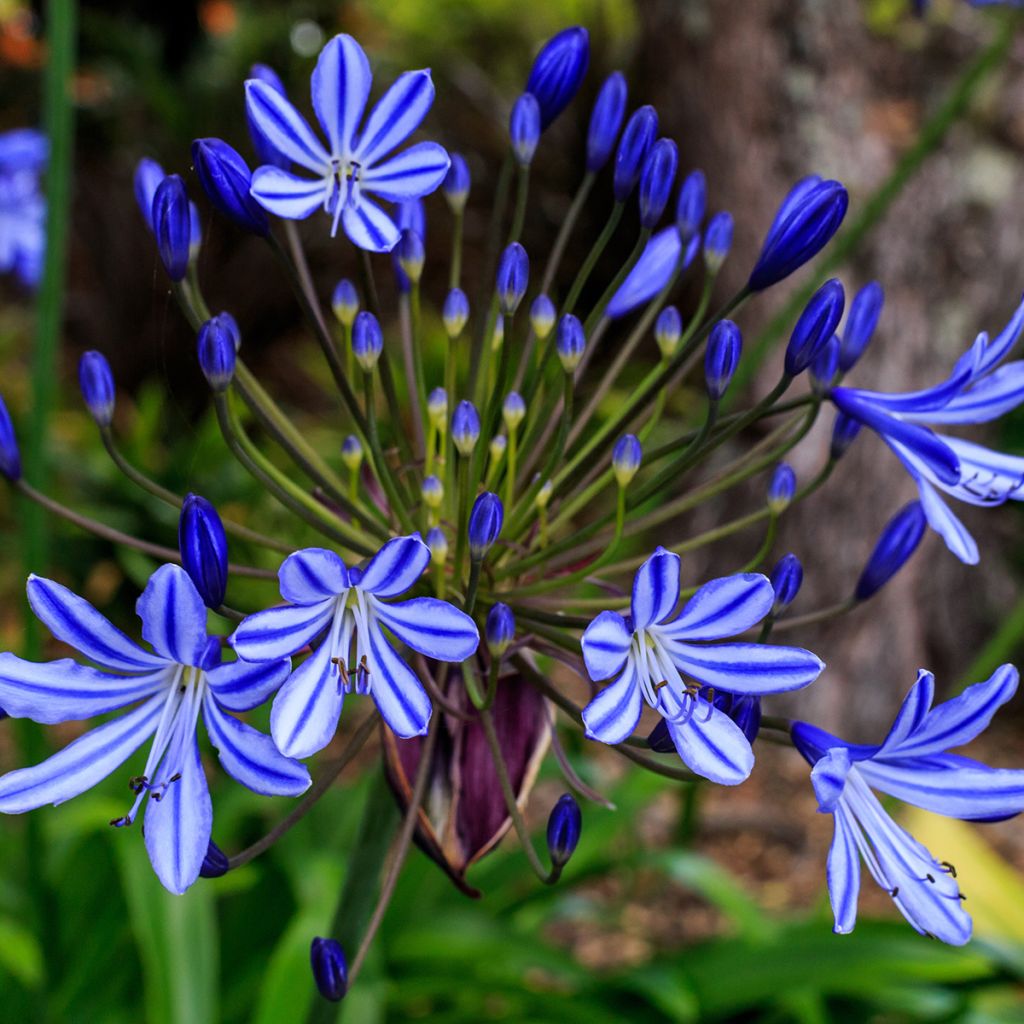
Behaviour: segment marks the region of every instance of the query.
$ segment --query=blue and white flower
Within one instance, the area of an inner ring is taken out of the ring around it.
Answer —
[[[1001,333],[991,342],[986,333],[980,334],[972,346],[957,362],[947,381],[924,390],[896,395],[842,387],[833,388],[830,398],[843,414],[873,429],[897,455],[916,483],[928,523],[961,561],[972,565],[979,561],[978,544],[942,498],[939,491],[972,505],[987,506],[1024,498],[1024,457],[1008,455],[967,440],[934,433],[928,425],[978,424],[991,421],[1024,403],[1024,359],[1001,364],[1024,330],[1024,301]]]
[[[923,669],[904,702],[884,742],[878,746],[850,744],[814,726],[799,721],[791,727],[794,744],[812,766],[811,777],[821,812],[834,815],[834,834],[827,865],[827,878],[837,933],[849,933],[855,926],[862,857],[876,883],[889,892],[900,911],[917,931],[957,946],[969,941],[973,923],[963,907],[954,867],[937,859],[888,815],[873,790],[933,812],[966,820],[990,821],[1003,819],[1024,811],[1024,771],[995,768],[947,751],[970,742],[987,727],[997,709],[1014,695],[1020,678],[1016,669],[1009,664],[1001,666],[988,681],[968,687],[962,694],[933,708],[934,677]]]
[[[754,761],[751,745],[738,725],[700,691],[702,686],[733,694],[757,696],[802,688],[815,680],[825,666],[815,654],[799,648],[741,642],[707,643],[738,635],[768,616],[776,599],[770,581],[760,574],[739,574],[710,581],[699,589],[676,616],[672,617],[680,596],[680,556],[659,548],[639,569],[634,579],[630,619],[611,611],[602,612],[586,629],[582,641],[585,664],[593,681],[615,678],[582,711],[588,737],[614,745],[631,736],[640,718],[643,699],[663,716],[681,759],[696,773],[721,784],[736,785],[748,777]]]
[[[261,664],[220,663],[220,639],[206,635],[206,607],[191,580],[179,565],[164,565],[152,575],[136,606],[150,651],[139,646],[82,598],[52,580],[31,576],[26,589],[32,610],[54,635],[103,668],[95,668],[67,659],[38,664],[0,653],[0,704],[12,715],[47,724],[84,719],[135,705],[132,709],[88,732],[38,765],[13,771],[0,778],[0,813],[20,813],[71,799],[94,786],[116,770],[151,737],[153,742],[142,773],[129,782],[137,797],[127,814],[111,824],[132,825],[148,795],[144,821],[145,844],[157,876],[169,891],[182,894],[198,877],[212,834],[212,805],[198,746],[196,728],[200,714],[225,771],[250,789],[266,795],[299,795],[311,784],[306,767],[280,754],[271,739],[229,713],[247,711],[263,703],[286,679],[291,664],[282,658]]]
[[[281,156],[311,173],[312,177],[299,176],[280,166],[264,165],[253,174],[251,194],[267,211],[286,219],[304,219],[320,207],[332,217],[332,237],[341,223],[353,244],[371,251],[391,251],[401,235],[398,226],[368,195],[398,203],[427,195],[442,185],[450,163],[446,150],[435,142],[421,142],[388,159],[388,155],[416,130],[433,103],[434,89],[429,70],[406,72],[383,95],[360,127],[373,78],[365,52],[350,35],[338,35],[323,48],[311,78],[312,106],[328,142],[325,148],[305,119],[282,93],[261,79],[246,81],[246,105],[249,121]]]
[[[0,273],[13,272],[26,286],[35,287],[41,278],[45,248],[45,225],[46,203],[40,187],[40,177],[48,158],[48,142],[45,136],[33,129],[17,129],[0,134]]]
[[[418,534],[392,539],[362,569],[346,567],[340,557],[327,549],[309,548],[288,556],[279,569],[281,595],[289,604],[256,613],[243,621],[230,641],[239,656],[249,661],[278,659],[296,652],[324,636],[316,650],[294,671],[273,701],[270,732],[281,751],[291,757],[307,757],[325,747],[334,735],[346,692],[371,695],[385,721],[400,738],[425,734],[431,715],[431,702],[418,677],[385,635],[384,628],[412,649],[437,660],[459,662],[473,655],[479,643],[478,628],[470,617],[446,601],[424,597],[393,603],[386,602],[411,588],[430,563],[430,550]]]

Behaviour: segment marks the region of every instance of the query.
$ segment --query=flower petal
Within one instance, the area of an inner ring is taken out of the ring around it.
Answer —
[[[830,748],[814,765],[811,774],[811,780],[818,802],[818,813],[834,813],[844,792],[852,764],[849,752],[844,745]]]
[[[323,548],[307,548],[289,555],[280,566],[278,573],[281,596],[292,604],[301,605],[312,605],[327,598],[341,595],[350,585],[349,575],[343,560],[334,552]]]
[[[151,672],[167,665],[165,660],[145,650],[114,626],[88,602],[54,581],[33,575],[28,580],[26,588],[28,599],[34,613],[49,629],[54,636],[73,647],[90,660],[116,671],[129,672]]]
[[[917,680],[905,698],[886,738],[879,749],[879,756],[900,756],[900,747],[918,731],[927,718],[934,696],[934,675],[926,670],[919,670]]]
[[[696,707],[689,713],[678,719],[666,719],[669,732],[684,763],[694,772],[714,782],[724,785],[739,785],[750,775],[754,761],[752,747],[743,732],[729,716],[702,698],[697,698]]]
[[[330,169],[330,156],[313,133],[305,119],[287,99],[268,84],[257,79],[251,79],[245,82],[246,98],[246,111],[248,116],[265,138],[279,153],[315,173],[326,176]]]
[[[430,561],[430,551],[418,533],[389,540],[371,559],[358,582],[359,589],[378,598],[394,597],[408,590],[420,577]]]
[[[288,658],[252,663],[240,659],[234,662],[223,664],[207,672],[207,680],[219,703],[234,711],[248,711],[264,703],[284,682],[290,673],[291,664]]]
[[[609,302],[604,314],[609,318],[618,319],[654,297],[669,281],[678,268],[682,251],[682,243],[678,229],[673,225],[656,233],[647,243],[640,257]],[[688,263],[691,254],[688,249],[684,263]],[[695,237],[694,241],[699,245],[699,237]]]
[[[966,391],[955,397],[941,409],[928,413],[929,423],[942,424],[977,423],[988,422],[1012,410],[1024,402],[1024,361],[1018,360],[1001,367]]]
[[[981,359],[976,369],[976,376],[984,374],[990,370],[1006,356],[1024,331],[1024,300],[1018,306],[1009,322],[1002,332],[993,339],[983,351]]]
[[[354,134],[365,109],[372,81],[372,75],[367,57],[357,41],[349,35],[341,34],[331,39],[322,50],[311,78],[311,95],[313,107],[322,128],[331,143],[331,150],[337,157],[351,153]]]
[[[254,792],[266,795],[298,796],[310,787],[311,781],[307,768],[298,762],[281,754],[271,738],[225,712],[214,697],[208,694],[204,702],[204,719],[209,737],[225,770],[236,780]]]
[[[624,618],[616,612],[606,611],[599,614],[589,625],[582,636],[581,644],[585,664],[592,680],[599,681],[611,678],[620,672],[628,655],[632,636],[627,627]]]
[[[138,749],[155,731],[164,703],[164,696],[158,695],[128,713],[89,731],[60,751],[37,765],[13,771],[0,778],[0,812],[13,814],[32,810],[47,804],[57,805],[88,790],[112,773]]]
[[[424,196],[433,192],[442,184],[451,163],[447,151],[437,143],[421,142],[405,150],[398,155],[365,171],[361,179],[362,189],[388,201],[401,202]]]
[[[609,744],[618,744],[630,736],[636,728],[642,709],[642,696],[636,669],[631,659],[627,659],[625,670],[619,678],[601,690],[582,711],[586,737]]]
[[[416,675],[392,647],[377,625],[371,624],[364,639],[367,649],[370,674],[370,692],[383,718],[395,734],[402,738],[426,734],[432,710],[430,699]]]
[[[701,586],[685,605],[677,619],[658,628],[658,634],[675,640],[711,640],[734,636],[743,632],[761,621],[770,611],[774,602],[774,591],[768,579],[760,574],[738,574],[713,580]]]
[[[365,167],[372,167],[378,160],[401,144],[419,126],[432,104],[434,97],[434,88],[429,70],[425,69],[403,73],[377,103],[369,115],[358,141],[355,154],[357,160]]]
[[[270,721],[272,737],[281,753],[291,758],[305,758],[324,748],[334,736],[344,701],[344,693],[340,677],[331,660],[333,645],[326,641],[295,670],[281,688],[273,702]]]
[[[85,719],[117,709],[153,694],[165,686],[173,669],[165,664],[159,671],[140,676],[125,677],[109,674],[66,659],[44,663],[35,663],[23,660],[10,653],[2,653],[0,657],[0,705],[11,716],[48,724]]]
[[[965,564],[977,564],[980,557],[976,541],[963,524],[939,495],[934,486],[922,477],[918,477],[916,481],[920,495],[922,507],[930,527],[942,537],[950,551]]]
[[[855,833],[856,825],[844,808],[839,805],[834,816],[834,833],[828,857],[826,874],[830,900],[835,920],[834,931],[838,934],[848,934],[853,931],[856,921],[861,874],[861,868]]]
[[[254,172],[249,192],[264,209],[277,216],[292,220],[305,219],[318,209],[323,208],[331,187],[325,179],[311,179],[293,174],[286,170],[270,165],[259,168]]]
[[[707,645],[686,644],[665,639],[664,647],[677,669],[704,685],[734,693],[762,694],[783,692],[800,688],[814,681],[824,668],[824,662],[811,652],[800,648],[766,644],[742,643]]]
[[[229,643],[241,659],[248,662],[276,661],[290,656],[311,642],[328,626],[335,614],[336,599],[330,598],[316,604],[308,605],[287,605],[270,608],[246,617],[229,639]]]
[[[680,585],[680,560],[678,555],[659,547],[655,552],[637,571],[633,583],[631,608],[633,629],[637,631],[662,621],[671,613],[679,599]]]
[[[400,235],[399,230],[388,214],[365,197],[360,197],[344,206],[342,220],[347,237],[358,247],[373,252],[390,252],[398,242]]]
[[[208,640],[206,629],[207,618],[205,605],[185,570],[179,565],[165,564],[153,573],[136,605],[136,611],[142,621],[142,635],[159,654],[176,663],[197,666],[201,664]]]
[[[408,646],[427,656],[441,661],[460,662],[471,656],[477,649],[479,642],[479,631],[472,618],[446,601],[428,597],[422,597],[390,605],[374,600],[373,607],[377,618]]]

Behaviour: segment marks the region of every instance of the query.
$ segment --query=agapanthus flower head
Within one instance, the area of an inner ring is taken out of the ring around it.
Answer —
[[[421,495],[424,502],[428,508],[435,509],[439,508],[443,502],[444,498],[444,487],[442,482],[436,475],[431,475],[424,477],[421,486]]]
[[[920,544],[927,524],[925,513],[920,501],[912,501],[902,508],[885,526],[870,556],[855,587],[854,595],[857,600],[865,600],[873,596],[900,571]]]
[[[510,607],[502,602],[496,602],[490,609],[486,618],[485,627],[485,634],[492,657],[501,658],[505,653],[511,644],[515,634],[515,617]]]
[[[676,226],[684,243],[688,242],[699,233],[706,209],[706,181],[704,173],[699,169],[691,172],[682,183],[678,196],[676,212]]]
[[[439,387],[431,390],[427,398],[427,410],[430,423],[436,430],[444,430],[447,424],[448,410],[448,396],[445,388]]]
[[[737,325],[732,320],[721,320],[716,323],[709,336],[705,356],[705,380],[709,397],[714,401],[720,400],[728,388],[738,364],[742,348],[742,335]]]
[[[530,326],[537,338],[542,341],[548,337],[553,329],[557,318],[557,310],[550,297],[545,294],[538,294],[532,303],[530,310]]]
[[[671,139],[661,138],[655,142],[644,163],[639,183],[638,200],[641,227],[652,229],[660,219],[667,204],[674,183],[678,165],[678,150],[676,145]]]
[[[834,835],[828,858],[827,879],[837,934],[851,933],[856,923],[862,859],[877,884],[889,893],[901,913],[918,932],[957,946],[969,940],[972,929],[952,864],[941,861],[892,819],[874,791],[934,813],[966,820],[1001,820],[1024,811],[1024,771],[991,768],[981,762],[948,751],[969,743],[986,728],[997,710],[1015,694],[1019,680],[1017,669],[1006,663],[986,681],[970,686],[959,695],[934,707],[934,676],[923,669],[904,701],[886,738],[880,745],[852,744],[803,721],[792,724],[792,742],[812,766],[811,779],[821,812],[833,815]]]
[[[552,864],[558,868],[564,867],[574,852],[580,839],[582,824],[582,815],[578,802],[570,793],[564,793],[554,805],[549,816],[546,833],[548,851]]]
[[[499,497],[491,492],[484,492],[477,497],[470,512],[468,527],[469,544],[471,556],[474,560],[482,559],[498,539],[502,528],[504,517],[503,505]]]
[[[802,585],[803,577],[803,569],[800,561],[794,553],[787,553],[781,557],[772,570],[769,578],[775,594],[775,600],[773,605],[772,614],[777,615],[786,610],[796,597]]]
[[[352,472],[358,471],[362,463],[364,456],[363,446],[357,435],[349,434],[344,439],[341,446],[341,459],[345,466]]]
[[[586,342],[583,325],[575,315],[566,313],[559,319],[556,335],[556,350],[563,369],[567,373],[572,373],[578,367],[584,353]]]
[[[796,491],[796,474],[790,465],[781,461],[775,468],[770,479],[766,497],[769,509],[776,515],[781,514],[791,503]]]
[[[311,174],[307,178],[273,165],[262,166],[253,173],[251,194],[270,213],[289,219],[303,219],[322,208],[331,218],[333,235],[341,224],[353,244],[371,251],[390,251],[398,241],[400,231],[392,219],[369,196],[396,203],[421,197],[434,191],[444,180],[450,163],[445,149],[433,142],[419,142],[389,159],[387,155],[409,139],[433,103],[434,90],[428,70],[404,73],[362,120],[373,77],[365,53],[350,35],[338,35],[323,48],[310,81],[313,107],[328,142],[326,149],[297,109],[269,84],[252,78],[246,84],[246,107],[248,116],[279,153]]]
[[[443,565],[447,559],[449,547],[445,534],[439,527],[434,527],[427,532],[426,542],[430,551],[431,563],[435,565]]]
[[[810,299],[799,317],[790,337],[785,354],[785,373],[790,377],[795,377],[809,367],[822,348],[833,336],[843,313],[845,302],[844,289],[838,279],[831,279],[821,286]]]
[[[311,968],[317,989],[322,997],[333,1002],[341,1001],[348,991],[348,971],[347,962],[342,946],[333,938],[315,937],[311,943],[310,954]]]
[[[203,878],[214,878],[223,877],[230,869],[229,859],[222,849],[211,839],[208,843],[207,851],[199,871],[199,876]]]
[[[820,349],[810,365],[809,370],[812,390],[819,396],[825,396],[835,383],[839,373],[840,345],[840,338],[834,334]]]
[[[630,117],[620,139],[616,155],[613,182],[613,193],[616,201],[623,202],[627,199],[637,184],[644,163],[657,135],[658,127],[658,115],[652,106],[647,105],[639,108]]]
[[[844,373],[848,372],[860,358],[873,337],[884,303],[884,292],[881,285],[876,281],[872,281],[858,290],[851,302],[846,323],[843,330],[839,358],[839,368]]]
[[[709,221],[704,237],[703,247],[704,263],[709,273],[714,274],[718,273],[725,261],[731,249],[733,237],[734,222],[732,215],[727,212],[723,211],[713,215]]]
[[[8,480],[15,482],[21,478],[21,464],[20,453],[16,435],[10,415],[2,396],[0,396],[0,472]]]
[[[844,186],[837,181],[809,176],[796,183],[783,201],[768,232],[747,286],[753,291],[763,290],[788,276],[815,256],[833,237],[845,216],[848,205],[848,195]]]
[[[546,129],[565,108],[575,95],[586,72],[589,61],[589,36],[585,27],[575,26],[559,32],[544,45],[536,57],[524,90],[535,97],[539,106],[542,131]]]
[[[830,445],[830,456],[831,460],[837,460],[845,454],[862,429],[862,424],[857,420],[842,413],[838,412],[834,422]]]
[[[264,210],[251,194],[252,172],[242,156],[225,141],[215,138],[196,139],[192,145],[192,158],[203,189],[215,208],[241,229],[265,237],[269,231],[269,221]]]
[[[470,308],[468,299],[464,291],[457,287],[449,290],[444,303],[442,313],[442,319],[446,332],[451,339],[455,339],[460,336],[469,318]]]
[[[541,130],[541,116],[540,107],[535,97],[527,92],[520,95],[513,106],[510,116],[509,129],[511,148],[517,162],[521,167],[527,167],[531,163],[539,141]]]
[[[166,177],[166,173],[161,165],[151,158],[145,157],[139,160],[134,173],[133,182],[133,188],[136,201],[145,222],[150,231],[153,232],[153,201],[157,188]]]
[[[358,313],[353,324],[351,344],[354,356],[365,373],[371,373],[377,364],[383,349],[383,333],[378,319],[371,311],[363,310]]]
[[[234,376],[236,361],[236,352],[235,337],[223,321],[215,317],[202,324],[198,335],[197,347],[200,366],[212,390],[223,393],[230,385]]]
[[[526,407],[524,399],[518,392],[513,391],[506,396],[502,408],[502,417],[506,428],[509,432],[513,432],[519,427],[526,415]]]
[[[394,251],[400,268],[412,284],[418,283],[421,277],[426,257],[423,241],[419,233],[411,229],[405,229],[402,233]]]
[[[189,203],[184,182],[179,175],[173,174],[166,177],[158,186],[154,194],[152,217],[152,224],[159,254],[169,277],[176,282],[181,281],[185,275],[189,264],[191,229]]]
[[[456,407],[452,416],[451,429],[451,436],[454,444],[460,455],[467,457],[472,454],[480,435],[481,425],[479,414],[472,402],[463,399]]]
[[[460,214],[465,208],[468,198],[471,185],[471,177],[468,165],[463,155],[452,151],[450,155],[450,165],[442,186],[445,197],[452,211]]]
[[[111,424],[115,406],[116,391],[112,372],[109,363],[103,354],[94,350],[84,352],[79,362],[79,384],[83,400],[90,414],[99,427],[107,427]]]
[[[588,128],[586,165],[589,172],[595,173],[605,166],[614,148],[624,119],[628,90],[626,79],[621,72],[615,71],[610,74],[603,84],[594,103]]]
[[[217,611],[224,603],[227,583],[228,565],[228,552],[227,539],[222,522],[214,506],[202,496],[191,493],[186,496],[181,508],[178,535],[182,564],[207,607]]]
[[[526,291],[529,280],[529,260],[525,249],[519,242],[512,242],[502,253],[497,273],[496,286],[500,309],[504,316],[514,315]]]
[[[360,307],[359,295],[353,282],[347,278],[342,278],[337,283],[332,294],[332,310],[337,320],[346,328],[351,328]]]
[[[289,158],[277,150],[271,139],[264,135],[259,126],[249,115],[247,110],[246,117],[248,131],[259,165],[274,165],[287,170],[292,166]],[[275,70],[265,63],[254,63],[250,69],[249,78],[261,81],[287,99],[287,92],[281,79]]]
[[[642,460],[642,447],[638,438],[632,434],[626,434],[619,438],[613,449],[612,458],[612,466],[617,485],[621,488],[627,487],[638,471]]]
[[[670,359],[675,352],[682,334],[683,320],[677,307],[670,305],[661,310],[655,321],[654,330],[654,336],[662,357],[666,360]]]

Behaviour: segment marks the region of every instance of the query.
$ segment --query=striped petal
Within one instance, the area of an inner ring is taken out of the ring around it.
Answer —
[[[852,763],[849,751],[843,746],[830,748],[814,765],[811,774],[811,780],[818,802],[818,812],[823,813],[832,813],[836,811],[846,787],[847,780],[850,774]]]
[[[136,605],[137,612],[142,622],[142,635],[160,655],[176,663],[196,666],[201,665],[208,641],[206,629],[207,618],[205,605],[189,576],[181,566],[166,563],[153,573]]]
[[[1016,361],[999,368],[966,391],[954,398],[941,409],[928,414],[928,422],[938,424],[979,423],[988,422],[1018,407],[1024,400],[1024,361]]]
[[[252,663],[241,660],[221,665],[207,672],[207,680],[219,703],[234,711],[248,711],[264,703],[284,682],[290,673],[291,664],[288,658],[278,660]]]
[[[632,660],[628,658],[625,669],[619,678],[599,692],[583,710],[582,715],[587,737],[608,744],[620,744],[634,732],[640,717],[642,708],[642,696],[636,669]]]
[[[752,747],[741,729],[723,712],[702,698],[697,698],[695,707],[680,719],[666,719],[670,735],[683,762],[695,773],[723,785],[739,785],[750,775],[754,761]]]
[[[676,619],[659,627],[658,634],[675,640],[713,640],[738,635],[761,621],[770,611],[774,602],[774,591],[768,579],[760,574],[738,574],[710,581],[699,588]]]
[[[889,732],[878,751],[881,757],[900,756],[899,750],[924,724],[929,714],[934,696],[934,675],[926,670],[919,670],[917,680],[905,698]]]
[[[976,371],[979,376],[991,370],[1006,356],[1016,343],[1024,330],[1024,300],[1018,306],[1006,327],[985,348]]]
[[[616,612],[606,611],[601,613],[592,621],[583,634],[581,642],[585,665],[592,680],[598,681],[609,679],[620,673],[628,655],[632,637],[622,616]]]
[[[434,97],[434,87],[428,69],[403,73],[376,104],[367,119],[357,144],[355,157],[365,167],[371,167],[380,159],[405,141],[419,125],[431,107]]]
[[[361,197],[343,207],[342,220],[346,235],[358,247],[371,252],[390,252],[398,242],[400,235],[399,230],[388,214],[365,197]]]
[[[330,143],[333,154],[340,156],[350,153],[356,129],[365,109],[372,81],[372,74],[366,55],[356,40],[344,33],[332,38],[322,50],[311,78],[311,97],[314,110],[321,126]]]
[[[830,900],[835,920],[834,931],[838,934],[847,934],[853,931],[856,921],[861,873],[861,868],[855,832],[856,824],[841,805],[834,814],[834,833],[828,857],[826,874]]]
[[[304,219],[323,207],[332,187],[330,181],[323,178],[313,179],[299,176],[278,167],[269,165],[257,169],[253,174],[250,193],[264,209],[277,216],[292,220]]]
[[[373,599],[374,611],[378,619],[403,642],[413,649],[427,656],[441,661],[460,662],[470,657],[477,649],[479,642],[479,632],[472,618],[446,601],[425,597],[388,605]]]
[[[651,299],[669,282],[678,267],[683,248],[678,229],[674,225],[658,232],[649,240],[639,259],[609,302],[605,312],[607,317],[615,319],[625,315]]]
[[[371,624],[364,640],[367,650],[370,673],[371,694],[383,718],[395,734],[402,738],[422,735],[427,731],[432,709],[430,699],[416,675],[393,648],[378,626]]]
[[[330,623],[335,614],[336,599],[329,598],[313,605],[287,605],[270,608],[246,617],[228,640],[240,659],[248,662],[276,661],[290,656],[312,642]]]
[[[344,693],[340,677],[332,661],[332,644],[325,642],[295,670],[281,688],[273,702],[270,721],[272,737],[281,753],[291,758],[305,758],[324,748],[334,736],[344,701]]]
[[[388,541],[370,561],[358,582],[359,589],[378,598],[394,597],[407,591],[420,577],[430,561],[430,550],[417,533]]]
[[[922,507],[930,527],[942,537],[950,551],[965,564],[977,564],[980,558],[978,547],[972,535],[940,496],[934,486],[922,477],[918,477],[916,481],[920,495]]]
[[[292,604],[310,605],[341,594],[350,586],[349,574],[342,559],[335,552],[321,548],[307,548],[289,555],[282,564],[278,572],[281,596]]]
[[[749,643],[734,643],[702,646],[665,640],[664,647],[676,668],[702,684],[732,693],[755,694],[779,693],[800,688],[814,681],[824,668],[824,662],[811,652],[800,648]]]
[[[402,202],[427,195],[435,191],[443,182],[450,164],[448,153],[442,146],[432,142],[423,142],[412,146],[393,158],[370,168],[362,175],[361,184],[364,191],[370,192],[383,199],[394,202]]]
[[[634,578],[631,605],[633,629],[637,631],[661,622],[673,611],[679,599],[680,585],[680,560],[678,555],[659,547],[651,557],[640,566]]]
[[[246,98],[246,111],[250,120],[279,153],[316,174],[325,175],[330,172],[330,156],[316,137],[304,118],[287,99],[270,85],[257,79],[251,79],[245,82]]]

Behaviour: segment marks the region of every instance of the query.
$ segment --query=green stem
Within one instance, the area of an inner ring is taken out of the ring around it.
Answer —
[[[403,529],[410,533],[414,531],[414,526],[409,515],[409,509],[407,501],[399,492],[395,481],[386,462],[380,443],[376,414],[372,372],[364,372],[364,401],[368,428],[369,456],[372,468],[379,482],[387,494],[393,517],[402,524]]]
[[[604,250],[607,246],[623,214],[625,207],[621,201],[615,201],[604,228],[585,259],[572,284],[570,290],[562,307],[562,313],[571,313],[593,269]]]

